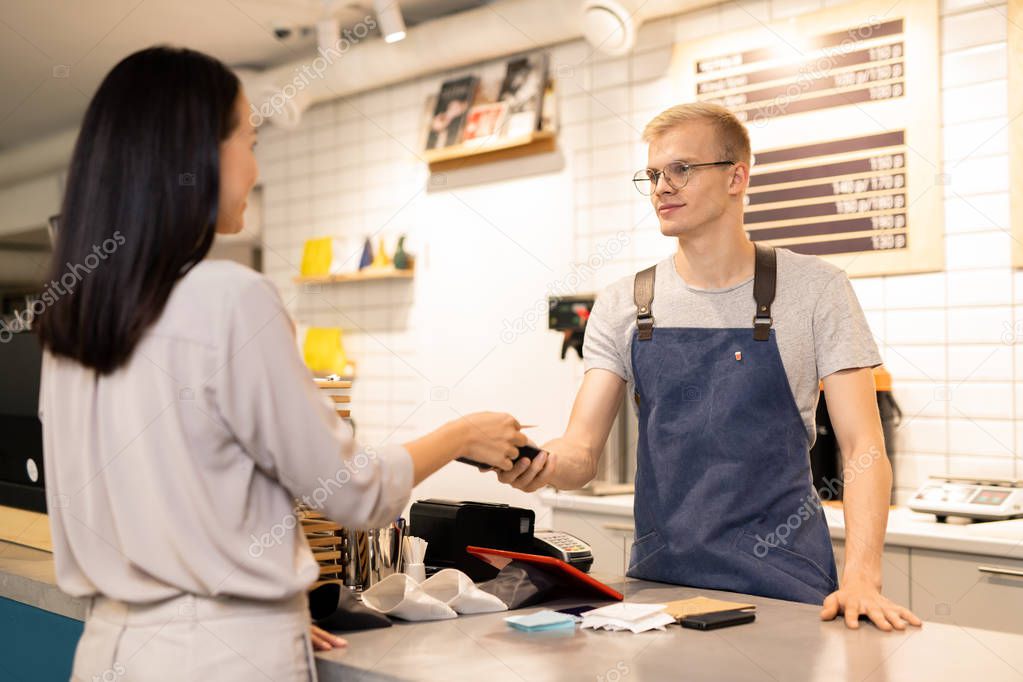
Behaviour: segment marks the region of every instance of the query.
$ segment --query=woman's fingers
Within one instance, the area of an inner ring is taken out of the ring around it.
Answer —
[[[521,431],[519,422],[511,414],[483,412],[467,415],[464,419],[471,427],[466,456],[489,465],[501,471],[509,470],[513,461],[518,457],[518,447],[528,444],[528,437]]]
[[[312,643],[315,649],[321,651],[326,651],[336,647],[338,648],[347,646],[347,641],[340,637],[324,630],[315,625],[311,625],[310,634]]]

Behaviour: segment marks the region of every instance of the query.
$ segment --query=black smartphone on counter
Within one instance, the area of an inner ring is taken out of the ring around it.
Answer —
[[[751,610],[741,610],[737,609],[699,614],[684,617],[679,621],[682,627],[701,630],[710,630],[753,622],[755,618],[755,612]]]

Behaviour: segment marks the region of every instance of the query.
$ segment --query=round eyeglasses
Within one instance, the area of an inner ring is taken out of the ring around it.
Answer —
[[[720,161],[694,164],[677,161],[667,164],[663,169],[659,170],[649,168],[637,171],[633,178],[633,182],[638,191],[645,196],[649,196],[654,193],[662,174],[669,188],[676,191],[686,186],[693,170],[702,167],[733,165],[734,161]]]

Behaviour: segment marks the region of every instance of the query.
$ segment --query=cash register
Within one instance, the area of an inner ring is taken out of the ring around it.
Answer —
[[[424,539],[428,542],[425,560],[427,569],[455,568],[464,572],[476,581],[489,580],[496,575],[498,569],[465,551],[467,546],[475,546],[521,553],[548,556],[558,559],[584,572],[588,572],[594,562],[591,548],[582,540],[563,532],[535,529],[535,515],[532,510],[499,503],[427,499],[413,503],[410,513],[410,535]]]

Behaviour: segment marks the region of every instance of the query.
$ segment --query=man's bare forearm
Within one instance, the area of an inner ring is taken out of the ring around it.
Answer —
[[[892,480],[892,469],[884,448],[883,439],[879,433],[859,440],[845,450],[843,475],[844,483],[843,505],[846,529],[846,554],[842,580],[860,579],[865,580],[881,588],[881,560],[888,517]]]
[[[596,463],[597,459],[591,451],[591,446],[576,441],[566,436],[551,440],[543,445],[543,449],[555,454],[557,461],[557,469],[550,483],[559,490],[573,490],[581,488],[591,481],[596,474]]]
[[[568,425],[563,436],[545,443],[542,449],[551,454],[516,463],[511,471],[499,473],[498,479],[526,492],[532,492],[550,484],[558,489],[571,490],[583,487],[596,475],[599,458],[623,398],[625,381],[613,372],[595,367],[585,373],[582,384],[574,402]]]

